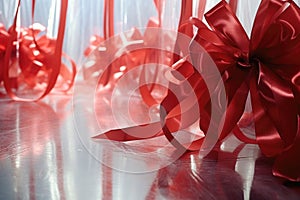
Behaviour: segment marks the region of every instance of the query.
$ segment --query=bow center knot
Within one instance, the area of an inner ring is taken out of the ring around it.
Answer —
[[[237,64],[238,67],[243,68],[251,68],[252,66],[252,65],[248,60],[242,59],[238,59]]]
[[[247,68],[245,69],[251,68],[257,66],[258,60],[258,59],[254,57],[250,57],[248,53],[243,53],[237,56],[237,66],[240,68],[244,69]]]

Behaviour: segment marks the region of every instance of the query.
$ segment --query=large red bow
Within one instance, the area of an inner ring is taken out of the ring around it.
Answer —
[[[248,37],[240,23],[225,1],[221,2],[205,15],[207,21],[211,29],[210,31],[202,22],[196,20],[195,23],[199,29],[195,41],[202,45],[214,60],[219,70],[222,75],[225,86],[228,102],[227,112],[225,120],[225,124],[220,137],[222,139],[234,130],[244,111],[248,93],[250,92],[256,135],[256,141],[244,137],[246,142],[257,142],[265,156],[279,156],[274,167],[274,174],[293,180],[300,181],[300,164],[299,160],[300,148],[299,144],[300,136],[299,128],[300,100],[300,61],[298,57],[300,50],[300,10],[294,2],[281,1],[277,0],[263,0],[258,10],[252,31],[250,39]],[[200,121],[201,127],[205,130],[207,120],[204,114]]]

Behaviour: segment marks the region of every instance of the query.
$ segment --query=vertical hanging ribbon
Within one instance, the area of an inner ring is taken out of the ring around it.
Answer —
[[[233,13],[236,13],[237,9],[237,7],[238,1],[236,0],[229,0],[229,6],[230,6]]]
[[[198,16],[197,16],[201,21],[204,15],[206,4],[206,0],[200,0],[198,7]]]
[[[0,84],[2,83],[3,79],[3,72],[4,60],[4,56],[6,51],[8,38],[9,38],[9,35],[5,28],[3,24],[0,23]]]

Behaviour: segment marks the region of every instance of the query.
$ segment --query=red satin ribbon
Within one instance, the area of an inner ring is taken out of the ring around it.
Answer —
[[[249,39],[238,20],[233,13],[229,6],[223,1],[206,14],[206,19],[212,30],[209,32],[207,27],[199,22],[197,38],[195,40],[203,46],[215,61],[221,74],[228,74],[224,82],[229,103],[225,120],[225,125],[220,139],[226,137],[232,130],[236,129],[236,125],[243,113],[248,93],[250,91],[255,126],[256,140],[262,151],[267,156],[279,156],[284,158],[289,157],[286,161],[284,165],[276,164],[273,171],[275,175],[284,177],[294,181],[300,181],[300,169],[292,166],[298,166],[299,160],[296,159],[300,156],[296,152],[300,153],[300,146],[297,145],[299,136],[298,119],[299,121],[299,83],[293,80],[298,80],[300,76],[300,62],[297,56],[300,51],[300,30],[299,26],[300,22],[300,10],[293,1],[263,0],[258,10],[252,31],[251,38]],[[287,154],[286,152],[292,148],[294,150]]]
[[[300,50],[300,12],[298,7],[293,1],[263,0],[257,12],[250,40],[233,11],[226,2],[222,1],[207,13],[205,17],[210,29],[198,19],[190,20],[198,29],[197,33],[192,42],[197,42],[207,51],[215,62],[222,76],[226,91],[228,103],[224,126],[219,140],[223,139],[232,131],[240,140],[250,143],[257,143],[265,155],[277,157],[273,171],[274,175],[283,177],[293,181],[300,181],[299,155],[300,151],[299,139],[300,89],[300,62],[298,58]],[[188,102],[188,94],[182,96],[181,100],[170,91],[161,104],[162,131],[150,137],[155,137],[163,133],[176,147],[191,150],[199,149],[202,143],[202,138],[195,141],[189,146],[182,145],[173,137],[171,133],[188,126],[200,117],[200,127],[206,133],[209,124],[214,122],[210,112],[212,104],[205,83],[201,77],[186,61],[178,63],[175,69],[184,76],[197,94],[198,102]],[[255,124],[256,139],[247,138],[239,129],[237,125],[243,115],[247,98],[250,91],[253,113],[252,117]],[[95,138],[108,138],[123,141],[134,139],[125,132],[134,130],[135,126],[122,130],[112,130]],[[197,51],[190,45],[192,63],[198,66]],[[201,111],[200,115],[194,117],[193,113],[196,103],[198,104]],[[180,113],[180,106],[185,107],[185,113]],[[237,4],[233,1],[231,5],[235,10]],[[159,126],[155,122],[149,126]],[[170,88],[177,86],[170,84]]]
[[[171,66],[170,58],[173,57],[173,61],[180,61],[172,67],[182,73],[186,72],[186,76],[194,72],[193,67],[188,62],[181,60],[177,55],[173,55],[169,53],[151,49],[141,48],[137,54],[130,53],[115,60],[109,67],[111,69],[108,71],[116,73],[119,68],[114,69],[112,66],[123,66],[120,64],[116,64],[116,62],[120,61],[126,65],[128,70],[141,64],[152,63],[159,63]],[[141,125],[141,127],[131,127],[120,130],[113,130],[104,134],[96,136],[95,138],[99,139],[103,138],[121,141],[134,140],[156,137],[161,135],[164,133],[161,129],[161,122],[156,122],[156,123]],[[180,106],[177,106],[172,112],[168,113],[167,120],[167,124],[173,124],[170,129],[172,132],[178,130],[179,126],[183,127],[187,127],[199,117],[195,115],[190,115],[190,111],[194,109],[196,104],[191,99],[187,98],[182,107],[186,110],[185,115],[180,112]],[[145,78],[143,70],[140,77],[140,85],[139,89],[143,100],[149,107],[153,105],[161,102],[152,97],[151,91],[155,84],[149,86],[143,84]],[[144,35],[139,34],[125,33],[128,40],[133,41],[138,39],[143,41],[147,44],[152,43],[156,44],[162,36],[158,35],[153,35],[154,32],[146,29]],[[181,12],[183,13],[180,20],[180,26],[186,22],[192,14],[192,1],[182,1],[183,3]],[[184,26],[179,31],[192,37],[193,32],[192,26]],[[147,27],[159,27],[159,21],[158,23],[151,19],[149,22]],[[104,72],[100,80],[100,84],[104,84],[107,82],[103,81],[103,77],[107,77],[106,72]],[[92,74],[95,69],[96,68],[90,67],[91,73],[88,68],[85,74]],[[136,62],[129,63],[124,60],[128,56]],[[116,44],[105,48],[113,52]],[[171,133],[168,138],[172,142],[176,143],[176,142]],[[104,41],[100,38],[95,36],[95,43]],[[86,52],[91,52],[91,50],[97,46],[93,44]],[[185,119],[182,125],[178,125],[181,118]],[[188,64],[191,71],[183,70]],[[160,60],[162,53],[165,53],[164,60]],[[197,74],[191,79],[195,80],[196,86],[198,81],[194,78]],[[128,35],[139,36],[134,38],[127,36]],[[160,11],[159,4],[156,4],[158,11]],[[104,60],[99,60],[96,65],[98,65]],[[103,55],[99,55],[100,59],[106,57]],[[141,136],[140,131],[146,133]],[[180,48],[179,42],[176,48]],[[164,41],[168,38],[164,36]],[[182,99],[186,97],[184,93]],[[177,147],[179,148],[180,144],[178,143]],[[112,84],[115,80],[111,80]],[[130,135],[126,134],[130,132]],[[188,105],[193,105],[192,107]],[[190,147],[191,151],[192,147]]]
[[[7,41],[9,37],[9,35],[6,30],[3,24],[0,23],[0,84],[2,83],[3,79],[3,71],[4,61],[4,57],[7,45]]]
[[[73,84],[76,72],[76,66],[73,60],[62,52],[62,48],[64,35],[66,17],[68,1],[66,0],[62,0],[61,3],[60,18],[57,39],[50,39],[44,35],[39,37],[44,28],[41,25],[35,24],[28,28],[17,28],[17,17],[20,6],[20,0],[18,3],[14,21],[7,34],[5,52],[3,62],[3,77],[5,89],[11,98],[18,101],[35,101],[40,99],[47,95],[55,86],[59,86],[58,89],[64,91],[68,91]],[[35,90],[36,87],[42,87],[45,83],[46,86],[42,94],[36,97],[19,97],[16,92],[18,89],[19,83],[25,84],[28,89]],[[65,57],[65,59],[72,68],[71,72],[66,65],[61,63],[61,56]],[[32,18],[34,18],[34,14],[35,0],[32,3]],[[56,85],[58,76],[62,78],[61,83]],[[1,38],[1,44],[5,41]],[[17,71],[21,69],[21,74]],[[67,88],[63,86],[67,84]]]

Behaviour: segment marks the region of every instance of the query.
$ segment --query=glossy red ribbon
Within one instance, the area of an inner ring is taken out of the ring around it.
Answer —
[[[210,27],[209,28],[196,18],[190,21],[199,29],[192,43],[197,42],[207,51],[215,62],[222,76],[226,91],[228,103],[224,126],[219,140],[223,139],[232,131],[241,140],[248,143],[257,143],[266,156],[277,157],[272,174],[294,181],[300,181],[300,137],[299,129],[300,99],[300,62],[298,58],[300,50],[300,13],[299,8],[293,1],[263,0],[260,5],[256,16],[250,40],[230,7],[226,2],[222,1],[204,15]],[[199,149],[202,143],[202,138],[195,141],[187,147],[181,144],[170,134],[189,125],[200,117],[200,127],[205,133],[210,123],[214,121],[211,117],[210,109],[212,105],[205,83],[199,74],[187,62],[183,61],[175,69],[184,76],[197,94],[198,104],[201,111],[200,116],[193,116],[195,102],[189,102],[183,105],[173,93],[169,90],[167,95],[160,105],[164,108],[161,112],[161,123],[164,127],[154,137],[164,134],[176,147],[191,150]],[[252,108],[252,117],[255,124],[256,139],[247,138],[236,126],[243,116],[247,97],[250,92]],[[121,130],[113,130],[95,138],[107,138],[122,141],[137,139],[128,136],[128,132],[134,131],[136,127],[131,127]],[[192,44],[190,47],[192,60],[197,60],[197,53]],[[185,113],[179,113],[178,104],[188,107]],[[237,4],[233,2],[231,6],[235,9]],[[153,123],[153,129],[160,124]],[[170,87],[177,87],[174,85],[170,84]],[[197,65],[200,63],[192,63]]]
[[[17,17],[20,6],[20,2],[19,0],[13,24],[8,31],[7,34],[1,34],[7,37],[5,38],[1,38],[1,44],[5,42],[5,48],[2,67],[3,72],[2,77],[4,81],[4,85],[7,93],[12,99],[20,101],[35,101],[40,99],[47,95],[54,87],[55,85],[58,86],[57,82],[57,78],[61,76],[62,80],[59,89],[66,92],[73,84],[76,72],[76,66],[73,60],[63,53],[62,50],[68,1],[66,0],[62,0],[61,3],[60,18],[57,39],[52,39],[42,34],[44,27],[38,24],[34,24],[28,28],[17,28]],[[46,86],[41,96],[29,98],[19,97],[16,92],[21,81],[28,88],[33,89],[45,84]],[[61,56],[63,56],[69,63],[72,69],[70,71],[67,66],[61,62]],[[32,1],[32,17],[33,19],[35,1]],[[66,83],[67,87],[62,88]],[[21,73],[17,72],[20,68]]]
[[[224,78],[223,80],[225,85],[228,101],[228,105],[225,123],[220,139],[225,138],[232,130],[236,130],[236,125],[241,118],[245,107],[248,92],[250,92],[255,126],[256,140],[262,151],[267,156],[279,156],[274,167],[274,174],[291,180],[300,181],[300,165],[299,155],[300,151],[299,140],[299,105],[300,86],[299,82],[300,74],[300,60],[297,58],[300,51],[300,12],[299,8],[293,1],[263,0],[258,10],[253,27],[250,39],[247,36],[240,23],[226,2],[222,1],[205,15],[207,21],[212,31],[211,31],[200,21],[196,22],[198,28],[198,32],[195,41],[202,45],[212,57]],[[201,127],[205,127],[207,118],[203,117],[201,119]],[[248,143],[251,140],[244,137]],[[278,160],[285,160],[284,164]]]
[[[125,72],[136,66],[148,63],[158,63],[171,66],[171,63],[178,61],[179,62],[172,67],[177,70],[183,69],[182,65],[186,65],[188,62],[182,60],[176,55],[167,52],[163,52],[159,50],[146,48],[140,48],[140,50],[136,52],[127,52],[111,64],[108,68],[102,75],[99,84],[105,84],[108,82],[103,81],[104,77],[110,77],[111,79],[110,83],[115,83],[111,76],[107,76],[106,73],[118,73],[119,67],[122,63],[127,67]],[[136,140],[150,138],[159,136],[163,134],[161,127],[161,122],[155,122],[157,123],[146,124],[139,127],[131,127],[120,130],[120,129],[110,131],[104,134],[96,136],[95,138],[99,139],[103,138],[121,141]],[[125,33],[129,41],[141,40],[144,43],[150,46],[157,46],[148,44],[151,43],[156,44],[163,36],[164,42],[169,43],[173,41],[172,39],[168,39],[168,36],[157,35],[157,33],[147,29],[153,27],[160,27],[161,22],[152,18],[149,21],[144,34],[134,34],[133,35],[132,31]],[[156,99],[152,96],[151,91],[156,85],[154,84],[150,85],[144,85],[145,77],[145,73],[143,69],[140,78],[140,85],[139,89],[142,99],[149,107],[153,105],[161,103],[161,100]],[[192,1],[182,1],[183,4],[181,10],[182,15],[179,23],[182,24],[192,15]],[[168,123],[175,122],[177,118],[181,118],[181,113],[176,109],[168,118]],[[94,41],[87,51],[89,52],[96,47],[98,42],[102,42],[104,40],[99,37],[94,37]],[[180,32],[192,36],[193,32],[191,26],[181,28]],[[87,74],[93,74],[93,72],[99,68],[93,66],[84,71]],[[106,46],[106,48],[113,52],[120,44],[112,44],[112,46]],[[104,55],[99,55],[99,62],[96,62],[95,66],[102,66],[98,63],[103,63]],[[161,4],[155,1],[159,16],[161,15]],[[175,123],[170,130],[174,131],[179,130],[178,123]],[[141,131],[148,132],[143,135],[139,134]],[[162,53],[164,53],[164,59],[160,60]],[[152,77],[156,77],[157,69]],[[128,62],[128,56],[129,60],[133,60],[135,62]],[[191,123],[187,120],[186,126]],[[180,44],[175,47],[180,49]],[[135,33],[138,31],[133,29]],[[193,71],[191,64],[190,67]],[[185,70],[180,71],[184,72]]]
[[[9,35],[5,28],[3,24],[0,23],[0,84],[2,83],[3,79],[3,71],[4,61],[4,57],[6,50],[7,45],[7,41],[9,37]]]

